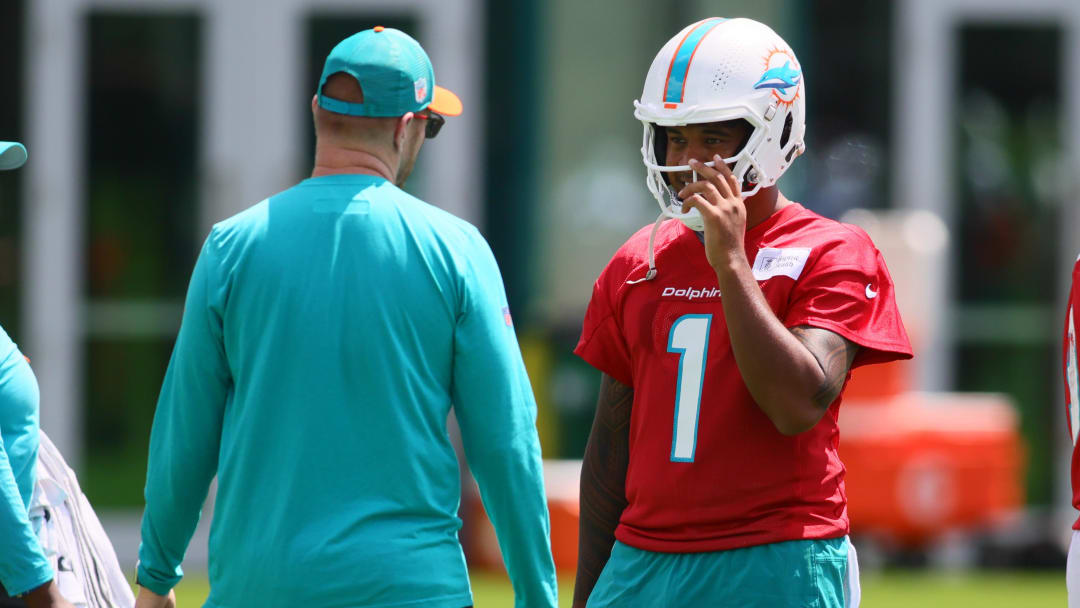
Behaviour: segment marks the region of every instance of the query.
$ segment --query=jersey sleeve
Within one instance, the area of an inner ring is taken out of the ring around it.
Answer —
[[[200,516],[203,504],[216,471],[225,405],[232,388],[232,379],[226,358],[223,338],[224,288],[212,232],[199,256],[189,285],[181,325],[163,383],[152,425],[145,493],[146,505],[142,521],[137,582],[160,595],[166,594],[182,577],[181,563]]]
[[[789,305],[783,320],[786,327],[806,325],[833,331],[861,347],[851,367],[911,358],[912,350],[895,301],[894,286],[882,256],[865,234],[853,231],[847,238],[823,245],[817,257],[797,281],[789,297]]]
[[[583,322],[582,333],[574,352],[588,363],[626,386],[633,387],[633,369],[631,355],[622,330],[615,301],[625,281],[625,273],[619,271],[624,267],[617,257],[609,263],[595,283]]]
[[[9,595],[16,596],[40,586],[53,578],[53,572],[33,530],[13,472],[9,458],[2,441],[0,441],[0,581]]]
[[[504,288],[498,266],[486,242],[476,233],[462,281],[462,295],[455,333],[452,398],[469,466],[477,482],[485,509],[494,527],[505,565],[513,586],[516,606],[554,608],[557,603],[557,584],[550,544],[550,527],[538,433],[536,427],[536,404],[509,314]]]
[[[1063,338],[1063,371],[1066,409],[1068,428],[1071,437],[1075,438],[1077,434],[1077,429],[1073,427],[1080,421],[1073,419],[1073,412],[1080,408],[1077,402],[1080,397],[1080,370],[1078,370],[1078,357],[1080,353],[1077,346],[1077,331],[1080,309],[1080,258],[1074,266],[1070,291],[1066,308],[1064,333]]]

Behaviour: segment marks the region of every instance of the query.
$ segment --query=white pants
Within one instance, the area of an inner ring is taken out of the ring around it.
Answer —
[[[861,600],[861,589],[857,554],[854,545],[848,539],[848,561],[846,589],[847,608],[858,608]]]
[[[1068,553],[1066,575],[1066,584],[1068,592],[1068,608],[1080,608],[1080,531],[1074,530],[1072,536]]]

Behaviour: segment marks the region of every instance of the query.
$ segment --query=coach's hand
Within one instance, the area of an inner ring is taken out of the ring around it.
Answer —
[[[176,600],[174,591],[170,590],[166,596],[159,595],[144,587],[140,586],[136,599],[135,608],[176,608]]]
[[[686,186],[677,194],[683,201],[683,213],[696,208],[704,219],[705,246],[707,258],[711,266],[719,272],[738,259],[746,260],[744,241],[747,214],[739,183],[721,157],[714,155],[715,168],[711,168],[697,160],[690,160],[689,165],[702,179]]]

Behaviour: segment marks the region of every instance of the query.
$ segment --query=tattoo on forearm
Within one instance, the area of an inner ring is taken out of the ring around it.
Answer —
[[[858,345],[829,330],[807,326],[800,326],[790,329],[791,333],[807,348],[816,359],[824,374],[824,380],[813,398],[814,404],[821,408],[828,407],[840,393],[854,358],[858,351]]]
[[[608,559],[615,540],[614,531],[627,504],[625,496],[625,480],[629,459],[629,432],[633,390],[604,374],[595,417],[583,460],[580,488],[579,531],[579,551],[574,596],[575,604],[586,601]]]

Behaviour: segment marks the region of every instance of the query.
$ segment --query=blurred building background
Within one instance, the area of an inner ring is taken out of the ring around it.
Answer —
[[[689,0],[672,4],[637,0],[0,0],[0,139],[25,141],[31,158],[24,170],[0,174],[0,322],[32,359],[42,387],[42,425],[77,469],[92,504],[123,522],[139,517],[151,416],[179,322],[186,285],[199,246],[212,224],[307,176],[313,151],[310,103],[324,56],[342,37],[375,24],[398,27],[418,38],[432,57],[438,82],[460,94],[467,110],[424,148],[410,191],[479,225],[503,267],[512,310],[540,405],[540,425],[546,458],[580,459],[591,421],[599,375],[571,354],[594,279],[618,246],[657,214],[640,159],[641,126],[631,112],[655,51],[686,24],[710,15],[753,17],[771,25],[797,51],[807,79],[807,153],[780,182],[786,195],[835,219],[854,209],[930,211],[943,221],[948,237],[919,291],[920,319],[905,319],[918,340],[917,358],[905,373],[913,390],[1003,393],[1016,409],[1024,447],[1022,527],[1033,544],[1065,535],[1072,513],[1067,492],[1068,439],[1063,406],[1059,343],[1068,270],[1080,249],[1080,213],[1076,204],[1080,156],[1080,3],[1069,0],[894,0]]]

